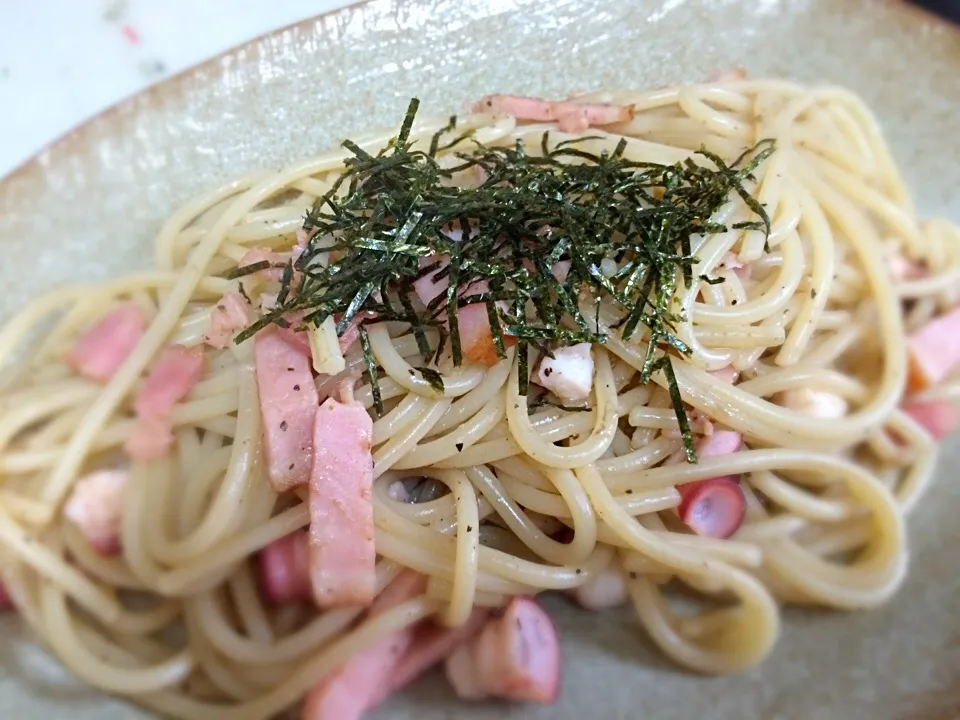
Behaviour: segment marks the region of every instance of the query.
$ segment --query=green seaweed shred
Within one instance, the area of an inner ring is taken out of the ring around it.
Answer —
[[[456,117],[431,137],[426,152],[409,140],[420,101],[412,99],[396,137],[374,154],[347,140],[342,145],[352,154],[334,185],[305,215],[303,229],[310,240],[296,261],[284,265],[277,307],[237,336],[238,342],[296,312],[317,326],[333,315],[340,335],[360,312],[369,312],[359,323],[360,340],[378,414],[383,412],[376,366],[365,327],[366,318],[410,323],[425,362],[436,362],[449,341],[454,366],[462,364],[463,352],[457,310],[470,303],[484,303],[498,357],[506,357],[505,335],[517,338],[520,393],[527,395],[529,375],[528,347],[549,353],[550,346],[606,342],[599,328],[599,299],[606,298],[621,315],[614,327],[626,341],[639,335],[648,342],[640,381],[663,369],[689,460],[695,461],[691,432],[669,357],[692,352],[673,332],[680,317],[671,304],[678,289],[693,282],[692,236],[728,230],[711,219],[732,194],[738,195],[758,219],[734,224],[733,229],[770,233],[770,217],[744,184],[756,181],[753,172],[774,150],[773,140],[762,140],[729,164],[703,147],[696,154],[708,162],[700,165],[693,157],[672,166],[624,158],[627,142],[622,140],[613,153],[595,154],[582,149],[583,137],[551,144],[549,133],[543,133],[538,153],[532,155],[519,140],[511,147],[488,147],[476,142],[471,131],[456,134]],[[428,276],[448,282],[447,290],[425,308],[412,297],[412,282]],[[453,183],[454,175],[472,171],[484,180],[467,188]],[[238,277],[277,265],[258,262],[232,271],[229,277]],[[442,393],[442,379],[437,371],[419,367],[425,380]],[[456,166],[440,166],[437,152],[454,148]],[[564,260],[571,266],[563,283],[554,277],[550,268]],[[596,303],[592,326],[580,311],[581,299]],[[607,278],[599,269],[606,257],[617,261],[616,275]],[[431,348],[424,329],[439,330],[437,348]],[[461,239],[450,238],[450,229],[460,230]],[[711,285],[724,281],[699,276]]]

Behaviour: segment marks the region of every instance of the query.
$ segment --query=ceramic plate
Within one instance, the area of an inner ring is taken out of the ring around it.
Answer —
[[[190,197],[246,170],[283,166],[370,127],[395,124],[412,94],[433,112],[457,112],[467,100],[496,90],[562,96],[576,89],[649,86],[698,79],[741,64],[753,75],[769,74],[845,84],[861,94],[878,114],[921,210],[960,219],[960,142],[955,121],[960,102],[960,31],[904,6],[864,0],[632,0],[385,0],[340,11],[263,37],[124,102],[66,136],[0,183],[0,321],[27,297],[59,282],[99,278],[150,265],[152,236],[168,213]],[[565,679],[559,705],[549,708],[457,704],[439,676],[427,678],[374,714],[374,718],[510,717],[815,720],[941,720],[960,717],[960,487],[960,442],[946,448],[935,486],[910,518],[911,569],[907,583],[893,601],[878,610],[855,614],[787,610],[782,638],[766,664],[738,676],[706,679],[687,674],[662,660],[629,613],[585,614],[556,602],[565,656]],[[0,718],[139,718],[134,708],[86,689],[32,642],[13,617],[0,624]]]

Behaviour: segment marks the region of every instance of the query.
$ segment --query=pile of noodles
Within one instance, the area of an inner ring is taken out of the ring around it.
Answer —
[[[100,556],[60,513],[75,480],[91,470],[122,463],[138,381],[163,345],[200,345],[215,301],[238,284],[225,277],[251,247],[290,250],[306,209],[332,186],[348,153],[332,151],[277,172],[250,174],[192,201],[172,215],[156,238],[154,270],[101,283],[55,290],[31,303],[0,332],[0,366],[17,356],[36,329],[55,316],[51,330],[9,372],[0,395],[0,572],[21,616],[75,674],[97,687],[178,718],[265,718],[292,706],[323,676],[386,634],[430,616],[448,626],[463,622],[473,606],[501,606],[510,595],[574,589],[611,566],[622,569],[641,626],[666,655],[681,665],[707,674],[737,671],[762,661],[778,637],[780,603],[804,603],[846,609],[873,607],[892,596],[908,569],[903,521],[931,478],[937,451],[932,438],[899,409],[905,380],[904,332],[956,302],[960,284],[960,232],[942,219],[921,223],[869,110],[850,92],[773,80],[745,80],[634,92],[599,93],[577,99],[631,104],[637,113],[631,122],[588,132],[587,151],[612,150],[624,136],[628,159],[674,164],[702,146],[730,160],[763,138],[775,138],[777,150],[760,168],[752,191],[772,218],[772,233],[736,230],[694,238],[694,276],[723,277],[722,285],[696,281],[677,293],[684,318],[676,333],[694,352],[673,362],[684,401],[719,426],[743,433],[744,450],[728,456],[661,466],[681,445],[663,376],[638,384],[645,348],[643,337],[594,346],[595,378],[589,413],[529,405],[518,393],[515,348],[494,368],[440,362],[445,389],[440,395],[416,373],[417,344],[408,327],[386,323],[369,327],[387,411],[372,427],[378,589],[407,566],[429,577],[427,594],[368,620],[361,608],[324,611],[301,605],[271,606],[261,599],[254,570],[258,550],[310,522],[304,495],[277,495],[265,478],[260,417],[250,341],[221,351],[206,346],[206,374],[174,412],[175,452],[165,460],[133,463],[124,498],[120,556]],[[132,300],[151,317],[148,331],[121,369],[104,387],[75,376],[61,359],[82,331],[120,300]],[[729,541],[689,534],[675,518],[679,483],[738,474],[748,502],[745,523]],[[489,147],[524,141],[534,155],[546,125],[518,125],[512,118],[472,115],[460,123]],[[770,402],[782,390],[821,389],[845,398],[851,410],[842,418],[813,418]],[[886,261],[894,254],[924,262],[936,273],[911,282],[893,283]],[[386,489],[397,479],[421,479],[414,504],[390,498]],[[734,196],[715,218],[728,226],[751,217]],[[425,143],[447,120],[420,119],[413,133]],[[729,364],[742,375],[734,386],[709,373]],[[245,279],[251,299],[275,289],[268,281]],[[345,375],[365,367],[357,347],[348,353]],[[373,152],[390,137],[381,133],[356,141]],[[365,375],[355,396],[370,409],[372,392]],[[339,377],[318,378],[322,398],[336,386]],[[750,273],[722,265],[731,250]],[[598,316],[602,332],[614,315],[604,306]],[[571,529],[567,543],[552,538],[563,525]],[[572,137],[553,128],[551,143]]]

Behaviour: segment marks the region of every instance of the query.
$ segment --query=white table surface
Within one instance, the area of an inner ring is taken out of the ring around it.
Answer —
[[[0,178],[71,128],[118,101],[154,83],[258,35],[347,4],[346,0],[93,0],[0,0]]]

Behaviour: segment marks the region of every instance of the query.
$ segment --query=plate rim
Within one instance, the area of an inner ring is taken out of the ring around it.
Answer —
[[[159,99],[220,64],[227,58],[237,56],[276,36],[316,25],[341,14],[352,14],[383,0],[353,0],[347,4],[258,34],[184,68],[177,72],[125,96],[85,118],[48,142],[31,155],[0,176],[0,195],[16,180],[21,179],[38,169],[44,156],[58,150],[66,149],[72,144],[80,142],[95,126],[113,119],[136,105]],[[398,7],[418,0],[395,0]]]
[[[96,126],[111,121],[139,105],[154,104],[166,95],[177,92],[181,86],[196,79],[228,58],[235,57],[274,37],[320,24],[336,16],[354,14],[366,7],[381,4],[384,0],[355,0],[348,4],[265,32],[228,48],[123,98],[84,119],[43,146],[4,175],[0,175],[0,196],[6,195],[13,185],[42,169],[44,156],[60,151],[68,151],[72,144],[82,144],[82,140]],[[927,26],[936,28],[938,32],[952,33],[960,44],[960,26],[926,8],[917,5],[907,0],[883,0],[883,4],[904,16],[906,22],[913,23],[916,27]],[[404,5],[417,3],[422,0],[392,0],[397,10]]]

